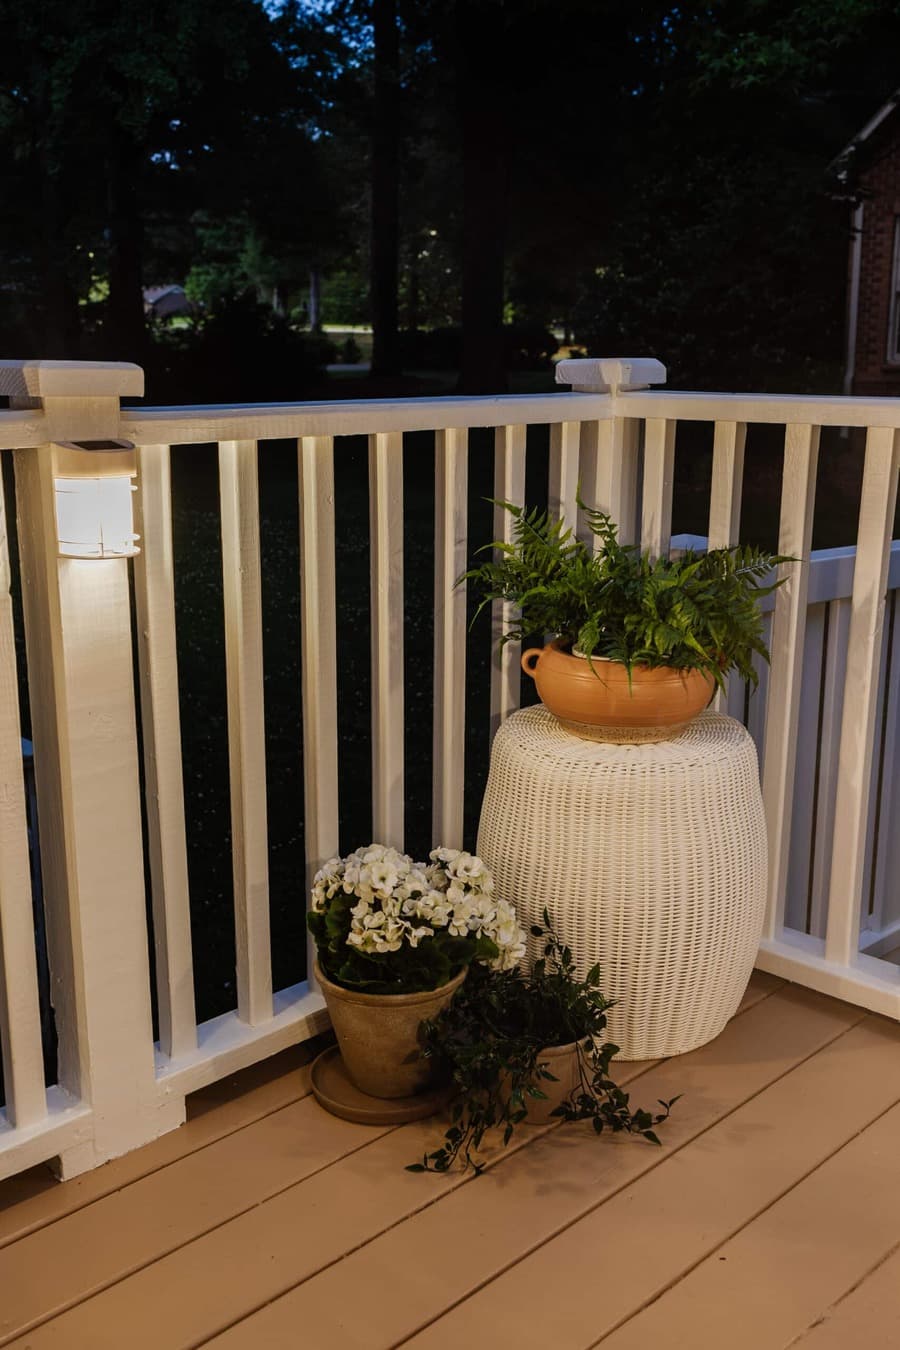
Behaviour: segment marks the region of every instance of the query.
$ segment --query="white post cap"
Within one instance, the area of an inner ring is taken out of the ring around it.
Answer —
[[[556,365],[555,380],[557,384],[569,384],[577,392],[607,393],[614,394],[666,383],[666,367],[659,361],[652,358],[561,359]]]
[[[1,360],[0,365],[0,394],[16,399],[142,396],[144,392],[144,373],[141,367],[133,363],[48,360]]]

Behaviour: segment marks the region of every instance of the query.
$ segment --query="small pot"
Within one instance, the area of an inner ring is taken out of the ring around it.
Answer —
[[[551,1121],[553,1111],[562,1104],[580,1082],[578,1062],[579,1047],[577,1041],[566,1045],[547,1047],[539,1052],[538,1065],[544,1065],[557,1081],[539,1077],[534,1085],[546,1094],[546,1099],[532,1098],[525,1094],[528,1124],[545,1124]]]
[[[347,1073],[358,1088],[370,1096],[389,1099],[411,1096],[427,1088],[432,1081],[433,1065],[423,1054],[420,1028],[423,1021],[436,1017],[449,1003],[468,973],[466,969],[448,983],[435,990],[405,994],[367,994],[336,985],[325,977],[317,961],[314,973],[324,996]]]
[[[565,651],[559,639],[542,648],[532,648],[521,654],[522,669],[534,679],[542,703],[573,733],[585,739],[614,742],[652,742],[673,738],[708,705],[716,687],[713,677],[703,670],[635,665],[630,674],[624,664],[601,657],[588,658]]]

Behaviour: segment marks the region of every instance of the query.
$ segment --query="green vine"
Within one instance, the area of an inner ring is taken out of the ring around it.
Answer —
[[[619,1047],[603,1039],[611,1004],[600,992],[600,969],[598,964],[579,980],[571,950],[560,942],[545,909],[543,926],[532,927],[533,936],[545,939],[543,955],[526,975],[519,968],[497,973],[474,967],[449,1007],[436,1019],[423,1024],[425,1054],[434,1060],[438,1073],[451,1079],[457,1090],[443,1143],[406,1170],[447,1172],[459,1160],[479,1174],[485,1165],[478,1155],[487,1130],[501,1128],[503,1144],[508,1144],[517,1126],[526,1120],[529,1100],[547,1100],[542,1084],[557,1080],[541,1056],[549,1047],[578,1043],[579,1083],[553,1115],[569,1120],[591,1120],[597,1135],[605,1130],[638,1134],[652,1144],[660,1144],[654,1128],[666,1120],[677,1098],[659,1102],[660,1112],[631,1108],[629,1095],[610,1078],[610,1064]]]

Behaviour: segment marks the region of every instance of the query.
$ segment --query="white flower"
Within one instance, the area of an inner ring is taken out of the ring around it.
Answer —
[[[359,860],[365,864],[372,864],[383,860],[387,851],[386,847],[382,845],[374,844],[365,849],[358,850]]]
[[[472,913],[471,903],[465,896],[454,904],[448,927],[451,934],[455,936],[467,936],[470,928],[469,920]]]
[[[469,927],[473,932],[488,927],[493,924],[496,916],[496,909],[494,903],[490,897],[484,895],[480,895],[473,898],[470,902]]]
[[[434,864],[425,869],[427,879],[430,886],[434,889],[441,891],[445,891],[449,884],[449,878],[444,868],[439,864]]]
[[[460,856],[462,850],[440,847],[430,851],[429,857],[433,862],[451,864]]]
[[[466,852],[462,852],[454,860],[449,863],[449,871],[462,882],[475,886],[479,886],[491,876],[485,864],[481,859]]]
[[[375,862],[368,867],[368,880],[374,891],[383,898],[391,895],[400,880],[398,870],[394,864],[386,859],[379,862]]]
[[[403,900],[417,897],[428,891],[432,887],[424,870],[414,865],[405,876],[396,890]]]
[[[434,929],[427,926],[414,927],[407,927],[407,939],[411,947],[416,948],[423,937],[429,937],[434,935]]]

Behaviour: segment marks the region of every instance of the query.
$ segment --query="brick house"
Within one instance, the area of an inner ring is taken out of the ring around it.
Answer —
[[[900,93],[899,89],[842,151],[834,165],[851,201],[852,215],[848,270],[848,291],[844,393],[862,395],[900,395]]]

